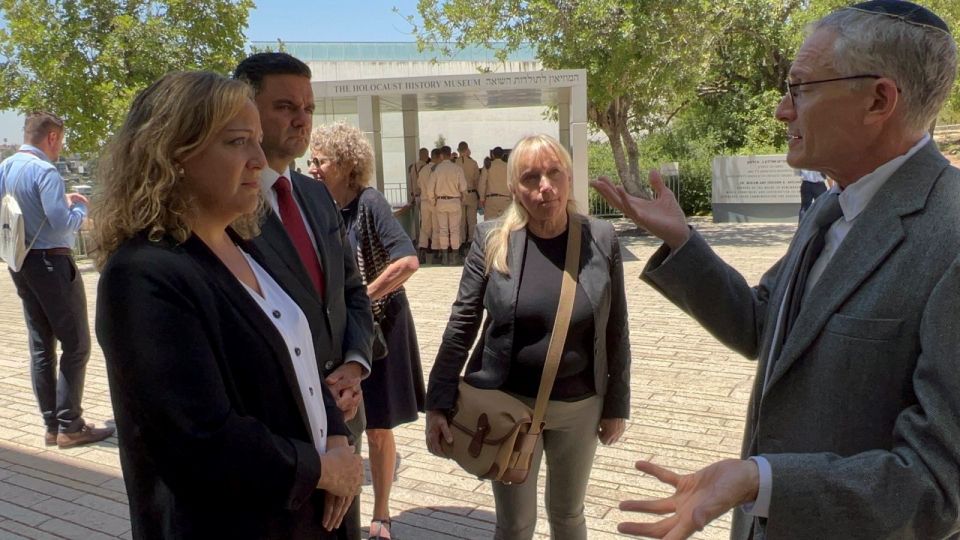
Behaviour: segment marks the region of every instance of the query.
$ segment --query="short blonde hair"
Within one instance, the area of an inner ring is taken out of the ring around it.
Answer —
[[[323,153],[338,164],[352,167],[348,182],[348,186],[359,191],[368,186],[374,167],[374,157],[372,147],[363,134],[358,128],[342,122],[332,124],[322,125],[314,129],[311,135],[311,151]]]
[[[94,224],[93,234],[99,248],[95,258],[97,266],[102,268],[108,258],[125,241],[145,230],[150,240],[157,241],[168,234],[178,242],[184,242],[192,232],[186,220],[194,205],[182,188],[182,168],[179,164],[200,152],[252,98],[252,90],[246,83],[209,72],[176,72],[165,75],[137,95],[123,125],[106,148],[100,162],[98,191],[91,214]],[[260,217],[264,207],[262,199],[256,212],[244,216],[231,225],[238,233],[247,238],[258,234]]]
[[[509,275],[509,268],[507,259],[510,233],[525,228],[529,219],[527,211],[515,197],[499,221],[496,227],[490,230],[485,240],[485,270],[488,274],[493,270]],[[567,150],[556,139],[545,134],[538,134],[522,138],[511,151],[507,163],[507,183],[512,193],[522,174],[521,167],[527,157],[544,152],[554,154],[567,174],[569,181],[573,180],[572,158]],[[567,203],[567,214],[572,215],[578,214],[577,204],[571,194]]]

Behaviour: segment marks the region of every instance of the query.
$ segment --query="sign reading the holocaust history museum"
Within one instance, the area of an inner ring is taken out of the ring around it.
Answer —
[[[348,97],[362,95],[386,95],[425,92],[455,92],[469,90],[483,91],[540,88],[564,88],[586,83],[586,74],[584,70],[561,70],[546,72],[530,72],[503,74],[493,73],[485,73],[466,75],[427,77],[416,77],[401,79],[374,79],[349,81],[321,82],[322,88],[317,97]]]
[[[712,203],[746,204],[799,203],[799,177],[796,170],[787,164],[785,154],[774,155],[715,157],[712,163]]]

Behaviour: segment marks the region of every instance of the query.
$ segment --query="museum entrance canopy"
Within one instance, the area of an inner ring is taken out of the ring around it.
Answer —
[[[405,173],[408,165],[416,161],[419,147],[433,147],[433,141],[421,141],[421,113],[540,107],[552,107],[556,112],[558,138],[573,156],[574,187],[573,195],[586,212],[587,192],[587,159],[586,70],[559,70],[507,73],[478,73],[464,75],[366,79],[342,81],[312,81],[319,121],[345,120],[358,126],[374,146],[376,161],[376,185],[395,206],[406,202],[410,192]],[[457,126],[450,126],[447,144],[456,149],[457,140],[494,139],[498,133],[504,133],[504,122],[491,120],[487,126],[480,115],[472,129],[472,135],[462,136]],[[481,165],[487,150],[484,146],[470,141],[475,158]],[[508,149],[520,137],[511,133],[497,145]]]

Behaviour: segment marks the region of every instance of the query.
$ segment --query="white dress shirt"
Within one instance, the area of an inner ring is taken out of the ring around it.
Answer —
[[[839,193],[839,201],[843,214],[827,231],[823,250],[811,268],[802,298],[806,300],[823,275],[824,270],[839,248],[857,219],[875,195],[903,163],[930,141],[930,134],[926,134],[904,154],[887,162],[842,190],[837,183],[828,193]],[[771,465],[763,456],[753,456],[749,459],[757,464],[760,474],[760,484],[756,501],[742,506],[745,513],[761,517],[768,517],[773,482]],[[783,321],[785,299],[780,306],[774,338],[774,343],[778,340]],[[767,378],[773,362],[773,357],[767,359]],[[771,356],[777,351],[773,347],[770,352]]]
[[[843,214],[843,218],[836,221],[826,233],[824,248],[820,255],[811,268],[804,293],[804,299],[815,285],[842,242],[849,232],[857,218],[867,206],[874,196],[901,165],[930,141],[930,134],[925,134],[920,140],[904,154],[882,165],[841,191],[838,184],[831,189],[830,193],[840,192],[839,201]]]
[[[799,174],[801,178],[804,182],[813,183],[825,183],[825,178],[823,174],[817,171],[813,171],[804,169],[799,170]]]
[[[241,281],[239,281],[270,320],[283,339],[292,362],[312,433],[315,448],[321,455],[325,453],[327,438],[327,418],[322,392],[323,382],[320,375],[309,324],[301,309],[260,265],[249,254],[243,253],[260,286],[262,296]]]
[[[269,167],[264,167],[261,172],[261,191],[265,200],[282,224],[276,192],[272,187],[281,176],[285,177],[292,183],[289,166],[282,172],[278,172]],[[360,351],[351,349],[344,352],[344,361],[358,363],[362,368],[362,378],[369,376],[371,368],[370,363]],[[314,233],[307,220],[302,207],[296,196],[293,198],[301,217],[306,225],[306,229],[318,258],[322,262]]]

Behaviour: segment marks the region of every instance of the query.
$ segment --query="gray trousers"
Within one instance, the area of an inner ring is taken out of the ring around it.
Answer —
[[[532,458],[531,469],[527,481],[519,485],[507,485],[493,481],[496,510],[496,540],[527,540],[533,538],[537,516],[537,488],[539,467],[544,453],[547,461],[545,500],[552,540],[586,540],[587,530],[584,515],[584,500],[598,440],[597,432],[603,401],[598,395],[576,402],[549,401],[545,416],[546,427]],[[535,400],[527,398],[520,398],[532,408]]]

